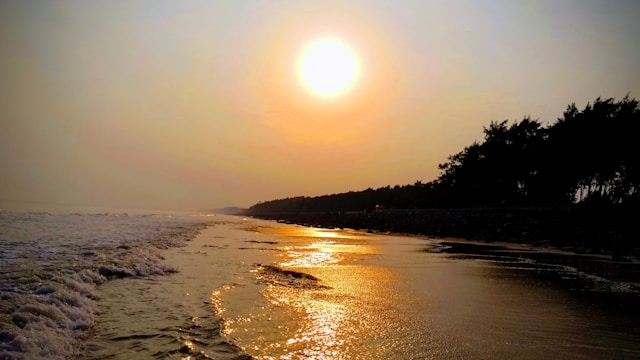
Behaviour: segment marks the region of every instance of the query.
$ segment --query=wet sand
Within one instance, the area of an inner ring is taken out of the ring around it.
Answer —
[[[496,255],[530,259],[540,263],[553,264],[557,266],[570,266],[589,275],[602,278],[615,283],[623,283],[617,285],[640,291],[640,261],[634,258],[623,261],[613,261],[609,255],[597,254],[581,254],[548,246],[543,247],[523,244],[504,242],[486,242],[452,238],[444,238],[440,239],[432,239],[439,245],[435,251],[452,254],[465,254],[479,256]]]
[[[248,356],[258,359],[330,358],[335,359],[405,359],[409,358],[470,359],[501,358],[537,359],[543,357],[572,358],[636,358],[640,355],[638,317],[602,302],[587,288],[581,287],[583,276],[579,271],[542,264],[507,252],[501,247],[479,247],[468,242],[306,227],[235,217],[226,222],[216,223],[183,248],[166,250],[165,260],[181,272],[167,276],[111,281],[101,289],[101,314],[88,358],[206,358],[239,359]],[[562,280],[566,277],[578,279],[570,290]],[[468,246],[472,251],[463,252],[455,246]]]

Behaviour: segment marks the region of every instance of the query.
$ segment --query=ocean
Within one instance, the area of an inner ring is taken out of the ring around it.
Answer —
[[[430,238],[368,233],[342,229],[320,229],[240,217],[158,213],[61,213],[1,211],[0,216],[0,359],[439,359],[640,358],[639,292],[636,284],[624,277],[632,276],[638,266],[613,264],[596,257],[572,261],[552,253]]]

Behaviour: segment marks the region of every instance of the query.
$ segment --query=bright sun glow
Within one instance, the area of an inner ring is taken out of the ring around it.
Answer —
[[[299,74],[304,84],[312,90],[320,95],[329,97],[341,94],[348,90],[354,83],[359,74],[358,61],[355,54],[347,44],[335,38],[326,38],[311,43],[304,51],[298,67]]]

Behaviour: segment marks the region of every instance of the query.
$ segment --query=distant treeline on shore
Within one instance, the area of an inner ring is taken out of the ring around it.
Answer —
[[[274,214],[373,212],[377,210],[410,209],[501,208],[505,209],[524,208],[566,209],[580,215],[569,223],[576,225],[575,221],[596,221],[602,223],[601,231],[594,232],[603,236],[599,241],[626,247],[636,247],[637,238],[631,238],[637,231],[629,221],[620,222],[602,215],[606,212],[621,214],[637,213],[640,207],[640,150],[637,144],[640,131],[640,110],[638,101],[627,96],[621,100],[598,98],[581,110],[572,103],[557,121],[545,127],[538,121],[526,117],[511,124],[507,121],[495,122],[484,128],[483,142],[471,144],[439,165],[441,172],[438,178],[428,183],[417,182],[412,185],[399,185],[313,197],[297,197],[260,202],[245,210],[245,214],[265,217]],[[393,231],[412,232],[403,229],[394,227]],[[570,224],[557,223],[558,229]]]

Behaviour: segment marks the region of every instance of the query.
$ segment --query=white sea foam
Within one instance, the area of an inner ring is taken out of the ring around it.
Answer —
[[[0,211],[0,359],[17,359],[32,358],[65,359],[77,354],[79,341],[93,323],[97,295],[95,286],[115,277],[160,275],[177,271],[163,263],[159,249],[182,245],[205,226],[201,218],[185,216],[172,217],[164,215],[84,214],[23,213]]]

